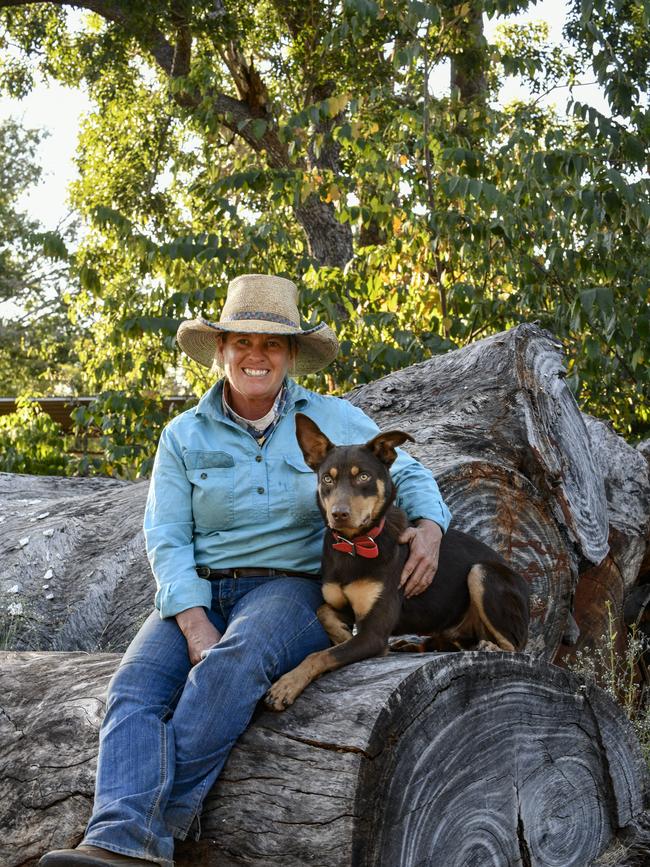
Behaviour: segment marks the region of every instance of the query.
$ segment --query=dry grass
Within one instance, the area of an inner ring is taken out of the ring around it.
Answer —
[[[614,699],[623,709],[635,730],[646,764],[650,770],[650,704],[647,690],[639,681],[639,663],[643,656],[649,649],[647,639],[632,627],[627,638],[625,655],[621,655],[617,649],[617,634],[615,621],[609,601],[607,605],[608,619],[608,630],[600,639],[594,648],[577,652],[575,661],[567,667],[587,680],[594,682]]]

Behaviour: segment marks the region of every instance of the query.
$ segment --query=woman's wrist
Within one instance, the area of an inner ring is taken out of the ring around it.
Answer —
[[[187,629],[208,619],[205,609],[200,606],[196,606],[177,613],[175,616],[176,621],[178,625],[183,633]]]

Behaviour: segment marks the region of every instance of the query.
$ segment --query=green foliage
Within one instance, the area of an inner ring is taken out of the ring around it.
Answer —
[[[70,267],[76,281],[64,297],[75,328],[73,355],[84,375],[84,387],[103,395],[84,424],[100,429],[102,457],[87,458],[82,471],[145,473],[161,419],[153,395],[208,387],[207,372],[180,358],[173,338],[179,320],[196,315],[217,317],[229,279],[242,272],[269,272],[301,279],[306,322],[333,321],[343,349],[332,368],[305,381],[312,387],[342,392],[392,370],[525,321],[536,320],[563,339],[569,359],[569,384],[590,412],[611,418],[619,432],[638,437],[650,430],[648,344],[650,325],[648,117],[639,95],[647,91],[648,67],[645,6],[583,2],[569,21],[570,48],[549,47],[545,25],[514,26],[506,15],[527,5],[516,0],[453,5],[400,0],[347,0],[343,4],[270,0],[225,5],[202,0],[187,6],[170,2],[123,5],[124,17],[96,14],[72,17],[63,4],[9,8],[0,12],[6,42],[22,46],[22,54],[7,53],[6,88],[17,90],[37,70],[71,84],[83,81],[96,105],[82,127],[72,202],[85,223],[83,238],[72,254],[49,238],[49,249]],[[609,117],[571,97],[568,118],[543,105],[543,93],[578,83],[579,70],[591,65],[613,107]],[[529,83],[532,99],[500,107],[496,95],[512,75]],[[436,96],[428,85],[432,69],[451,60],[453,86],[450,96]],[[481,11],[506,22],[490,46],[482,31]]]
[[[76,464],[74,473],[83,475],[99,474],[132,479],[150,473],[160,432],[169,418],[164,412],[161,397],[153,392],[130,393],[125,391],[112,390],[98,395],[90,405],[77,408],[73,415],[78,440],[82,436],[86,438],[86,446]],[[183,410],[196,401],[189,399]]]
[[[17,400],[17,411],[12,414],[0,417],[0,470],[7,472],[52,475],[72,475],[75,468],[74,459],[66,452],[69,446],[59,425],[46,413],[42,411],[37,403],[28,397],[22,397]]]

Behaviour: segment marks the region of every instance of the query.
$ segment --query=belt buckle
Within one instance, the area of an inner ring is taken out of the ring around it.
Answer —
[[[196,571],[197,575],[201,578],[209,578],[211,572],[210,567],[206,566],[197,566]]]

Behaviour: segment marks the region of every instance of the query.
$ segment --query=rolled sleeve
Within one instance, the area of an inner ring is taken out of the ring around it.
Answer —
[[[391,475],[398,489],[396,505],[404,510],[411,522],[420,519],[428,519],[438,524],[444,533],[448,529],[452,516],[443,499],[436,481],[432,473],[418,461],[399,447],[397,451],[398,456],[391,468]],[[349,411],[348,443],[364,441],[370,439],[380,431],[376,423],[357,407],[348,403]]]
[[[210,581],[197,577],[193,537],[194,527],[191,498],[192,485],[188,480],[180,452],[169,429],[165,428],[161,436],[154,464],[144,517],[144,530],[147,554],[157,585],[155,604],[162,618],[170,617],[188,608],[199,606],[209,608],[211,604],[211,590]]]

